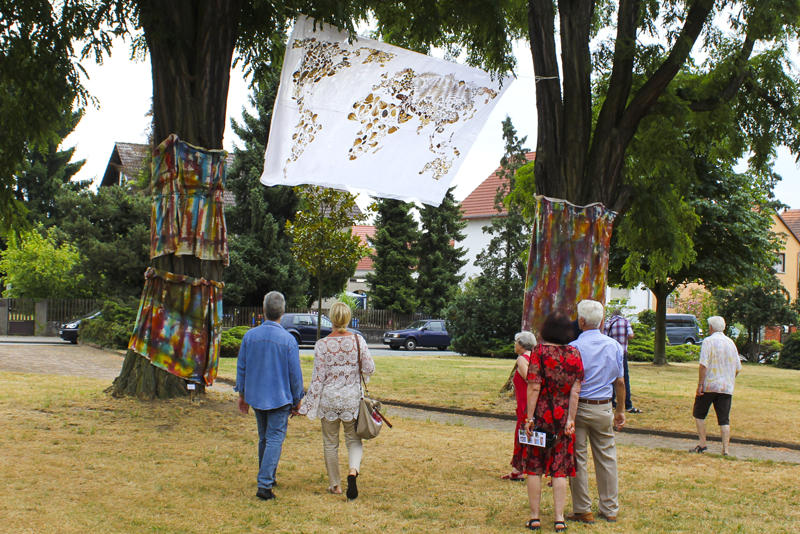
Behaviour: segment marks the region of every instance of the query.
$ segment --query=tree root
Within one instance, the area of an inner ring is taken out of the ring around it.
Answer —
[[[151,364],[148,359],[128,349],[120,374],[106,391],[116,398],[128,396],[146,400],[161,400],[180,397],[192,396],[196,394],[206,392],[203,384],[194,384],[196,389],[190,390],[187,386],[189,382]]]

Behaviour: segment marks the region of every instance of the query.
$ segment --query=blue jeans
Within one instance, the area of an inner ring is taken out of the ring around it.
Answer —
[[[257,422],[259,438],[258,450],[259,470],[257,481],[259,488],[272,488],[275,482],[276,472],[287,430],[289,416],[291,412],[291,404],[272,410],[262,410],[254,409]]]
[[[632,409],[633,407],[631,399],[631,393],[629,376],[627,352],[625,352],[623,359],[624,374],[625,392],[626,390],[625,407],[626,411]],[[616,389],[612,387],[612,403],[615,408],[616,406]]]

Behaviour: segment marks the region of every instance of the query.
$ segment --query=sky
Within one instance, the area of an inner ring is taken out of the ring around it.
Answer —
[[[140,63],[129,59],[129,44],[119,39],[114,44],[112,56],[98,66],[92,59],[82,63],[88,75],[85,85],[91,95],[97,99],[99,107],[87,106],[84,116],[73,133],[65,140],[63,147],[77,147],[73,160],[86,159],[85,165],[75,178],[79,180],[92,179],[97,184],[102,177],[116,142],[145,143],[149,121],[148,114],[152,92],[152,82],[149,59]],[[535,84],[530,52],[526,43],[519,43],[514,47],[518,60],[517,77],[498,103],[461,167],[453,182],[456,187],[454,194],[457,200],[462,200],[496,169],[503,154],[502,121],[509,115],[520,137],[527,136],[526,146],[533,151],[536,140]],[[249,104],[249,83],[240,68],[234,68],[231,73],[223,147],[231,152],[240,141],[230,128],[230,118],[241,119],[243,107],[252,110]],[[800,171],[788,149],[779,147],[775,171],[784,178],[775,189],[776,197],[791,208],[800,208]],[[358,203],[364,207],[370,200],[362,194]]]

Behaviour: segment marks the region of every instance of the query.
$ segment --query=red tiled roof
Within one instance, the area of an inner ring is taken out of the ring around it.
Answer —
[[[800,209],[788,209],[778,215],[799,241],[800,239]]]
[[[369,245],[368,238],[374,237],[375,231],[375,226],[371,225],[354,225],[351,229],[352,234],[360,237],[362,244]],[[369,271],[373,269],[373,261],[368,255],[359,261],[356,268],[357,271]]]
[[[461,202],[462,219],[490,218],[494,215],[502,215],[506,213],[506,209],[502,209],[499,213],[494,206],[494,200],[496,192],[502,181],[498,174],[501,170],[500,166],[471,193]],[[529,162],[535,159],[535,152],[530,152],[526,154],[526,158]]]

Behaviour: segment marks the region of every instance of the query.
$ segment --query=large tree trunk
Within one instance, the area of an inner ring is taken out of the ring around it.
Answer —
[[[654,346],[654,352],[653,365],[667,365],[666,352],[665,354],[666,342],[666,303],[670,290],[666,284],[660,283],[656,283],[652,289],[656,299],[656,320]]]
[[[240,0],[139,0],[137,4],[151,59],[153,86],[153,127],[154,143],[160,143],[173,133],[182,140],[199,147],[212,150],[222,148],[231,64],[239,26]],[[110,389],[113,395],[129,395],[144,398],[167,398],[189,394],[186,381],[150,364],[149,360],[129,350],[120,374]],[[174,273],[222,282],[223,262],[202,260],[194,256],[177,256],[169,254],[152,259],[152,267]]]

